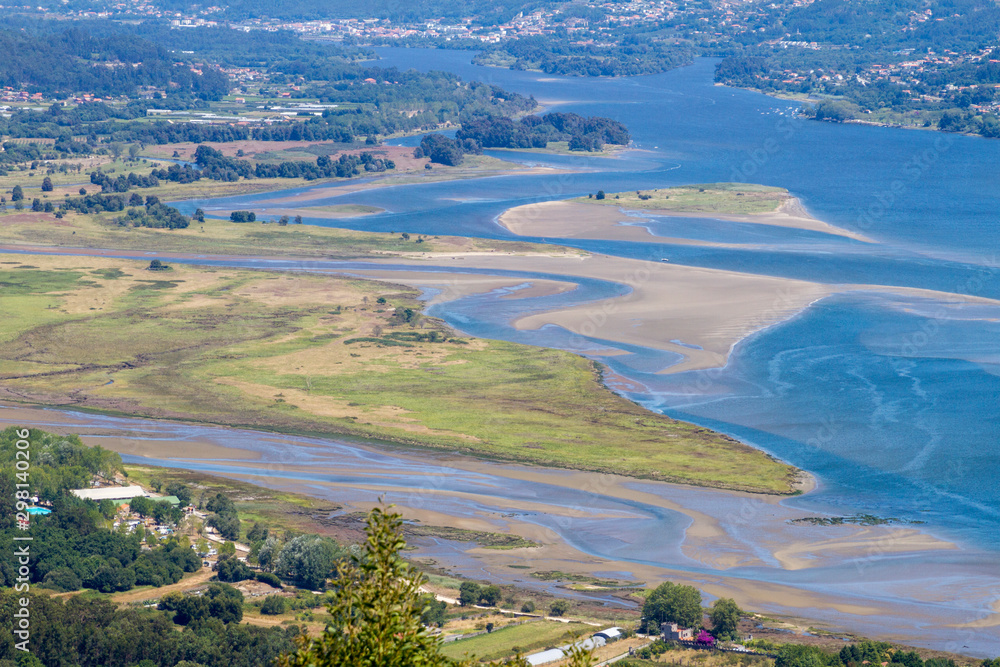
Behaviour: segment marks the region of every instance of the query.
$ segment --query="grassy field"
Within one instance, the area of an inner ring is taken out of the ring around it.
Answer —
[[[400,253],[489,251],[522,253],[539,252],[581,252],[524,242],[452,237],[427,237],[419,244],[416,235],[407,241],[398,234],[364,232],[308,225],[235,224],[228,221],[209,219],[203,224],[195,223],[185,229],[177,230],[121,227],[113,221],[119,214],[82,215],[72,212],[59,221],[50,213],[15,212],[8,209],[7,214],[0,214],[0,243],[128,250],[247,256],[287,256],[303,258],[346,259],[394,255]]]
[[[679,187],[606,194],[606,198],[602,200],[580,197],[570,201],[616,206],[627,209],[658,210],[680,212],[727,214],[761,214],[774,212],[791,197],[784,188],[738,183],[713,183]]]
[[[473,657],[482,660],[493,660],[503,658],[519,651],[525,654],[573,642],[580,636],[596,631],[594,627],[550,621],[533,621],[514,626],[510,626],[479,636],[446,644],[441,652],[446,656],[454,658]]]
[[[126,158],[115,160],[109,156],[92,156],[46,161],[35,169],[30,169],[30,163],[12,167],[6,175],[0,176],[0,194],[4,194],[10,206],[11,200],[11,191],[15,185],[20,185],[24,192],[26,205],[30,206],[32,198],[50,199],[54,202],[62,201],[64,195],[78,196],[78,191],[82,186],[89,192],[100,192],[100,187],[92,184],[89,176],[91,172],[100,169],[114,178],[119,174],[126,174],[133,172],[139,175],[147,175],[152,169],[166,166],[165,164],[138,159],[133,161]],[[53,182],[53,192],[41,192],[42,181],[47,177]],[[51,174],[47,173],[50,166],[55,172]],[[68,169],[65,173],[59,170],[64,166]]]
[[[57,205],[67,196],[78,197],[81,187],[91,194],[101,193],[101,187],[90,183],[90,173],[99,169],[113,179],[120,175],[136,174],[146,176],[154,169],[168,168],[170,163],[140,157],[134,160],[123,158],[114,161],[110,156],[92,156],[94,157],[47,161],[56,173],[48,174],[47,169],[25,170],[15,169],[0,178],[0,193],[8,200],[8,211],[13,211],[11,196],[14,185],[20,185],[24,193],[26,207],[30,207],[32,199],[39,198],[42,202],[51,201]],[[205,179],[187,184],[174,183],[165,181],[155,188],[135,188],[130,192],[137,192],[143,196],[154,195],[165,201],[230,196],[255,193],[287,188],[296,188],[312,184],[304,179],[255,179],[226,182]],[[54,190],[45,193],[41,189],[44,177],[50,177]],[[68,171],[64,173],[58,171],[61,165],[67,166]]]
[[[99,258],[20,256],[0,263],[0,398],[303,433],[344,434],[532,464],[597,471],[692,484],[787,494],[794,470],[741,443],[699,427],[648,412],[605,388],[592,362],[569,353],[503,342],[455,338],[437,321],[421,317],[413,290],[385,283],[328,277],[176,266],[170,271],[150,273],[141,263]]]

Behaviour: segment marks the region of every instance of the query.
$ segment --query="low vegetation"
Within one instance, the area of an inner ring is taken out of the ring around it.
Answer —
[[[414,292],[390,284],[340,278],[176,266],[162,279],[153,279],[140,264],[114,260],[49,257],[25,257],[0,268],[10,314],[0,325],[0,392],[6,398],[164,417],[174,417],[295,432],[340,433],[524,462],[755,491],[788,493],[793,470],[756,450],[708,430],[651,413],[605,389],[592,362],[569,353],[495,341],[455,338],[439,322],[421,316]]]
[[[247,256],[291,256],[301,258],[346,259],[381,257],[409,253],[442,252],[553,252],[553,247],[522,242],[452,237],[438,237],[365,232],[299,224],[284,226],[270,223],[281,220],[261,219],[252,224],[230,224],[228,212],[225,222],[209,218],[202,224],[192,222],[184,228],[156,228],[119,224],[120,212],[87,216],[71,209],[58,221],[52,213],[12,212],[0,216],[3,222],[0,243],[23,243],[38,245],[147,251],[152,247],[163,253],[174,252]],[[346,214],[357,214],[358,210],[348,208]],[[340,213],[337,209],[320,214]],[[223,186],[232,184],[208,181]],[[197,183],[185,187],[198,187]]]
[[[446,644],[442,651],[446,655],[453,658],[474,657],[486,660],[494,660],[504,658],[519,652],[527,654],[553,646],[570,644],[585,634],[592,634],[594,628],[580,624],[569,624],[553,621],[534,620],[504,627],[475,637]]]
[[[679,213],[700,213],[746,215],[770,213],[777,211],[790,197],[788,191],[782,188],[740,183],[715,183],[708,184],[606,194],[600,191],[596,197],[581,197],[571,201],[617,206],[626,209],[669,211]]]

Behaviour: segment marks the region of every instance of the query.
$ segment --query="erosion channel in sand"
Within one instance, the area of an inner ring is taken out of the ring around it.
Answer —
[[[476,268],[562,276],[571,284],[574,277],[604,280],[628,286],[630,292],[621,296],[523,316],[512,322],[518,330],[533,330],[549,325],[559,326],[581,337],[673,352],[683,356],[683,360],[663,370],[671,373],[724,366],[734,345],[752,333],[785,320],[819,299],[838,293],[857,291],[893,292],[953,302],[991,302],[990,300],[910,288],[858,285],[835,285],[599,255],[580,257],[539,256],[531,257],[478,253],[473,258],[427,254],[419,257],[420,262],[442,267],[469,268],[472,258]],[[438,302],[496,288],[501,283],[509,287],[525,280],[467,273],[442,274],[384,269],[360,269],[349,273],[423,288],[432,287],[443,290],[433,298]],[[553,281],[542,281],[535,289]]]
[[[58,410],[0,405],[0,425],[29,423],[53,432],[79,433],[85,441],[119,451],[132,462],[181,467],[240,479],[278,490],[303,493],[341,504],[343,512],[366,511],[382,497],[399,509],[408,520],[427,526],[452,526],[468,530],[515,533],[538,546],[499,550],[438,538],[417,541],[413,557],[476,579],[485,569],[498,581],[538,589],[560,588],[560,583],[531,573],[562,572],[634,586],[669,580],[691,583],[716,596],[732,596],[745,608],[811,618],[810,627],[845,627],[870,634],[920,641],[915,629],[937,617],[938,634],[948,632],[939,621],[962,621],[956,609],[936,609],[936,589],[922,584],[934,571],[908,564],[908,559],[955,559],[952,565],[978,573],[984,566],[975,554],[913,529],[890,526],[820,526],[789,522],[804,515],[789,501],[775,496],[689,487],[604,474],[492,463],[463,456],[380,448],[365,445],[176,422],[102,416]],[[615,588],[577,592],[570,586],[559,594],[612,597]],[[891,595],[832,583],[866,581]],[[955,605],[968,610],[984,608],[983,601],[971,598]]]

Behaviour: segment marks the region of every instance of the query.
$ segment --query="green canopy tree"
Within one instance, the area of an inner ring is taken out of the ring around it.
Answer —
[[[710,617],[713,627],[713,634],[718,638],[723,638],[732,639],[736,637],[738,624],[742,613],[739,607],[733,599],[729,598],[720,598],[714,602],[710,612]]]
[[[643,615],[657,624],[666,623],[676,623],[684,627],[695,627],[701,624],[703,615],[701,604],[701,594],[695,587],[665,582],[650,593],[643,606]]]

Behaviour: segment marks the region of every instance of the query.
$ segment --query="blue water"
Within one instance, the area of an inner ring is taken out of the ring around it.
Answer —
[[[365,230],[512,238],[495,220],[508,207],[595,192],[640,189],[713,181],[744,181],[787,187],[819,219],[865,234],[879,243],[870,244],[822,233],[702,219],[635,217],[652,235],[741,245],[737,247],[529,238],[619,256],[796,278],[831,284],[880,284],[1000,298],[1000,226],[997,219],[1000,149],[998,141],[936,133],[806,121],[794,116],[797,104],[712,84],[712,60],[661,75],[601,80],[552,77],[475,67],[465,52],[380,49],[385,64],[446,70],[560,103],[559,110],[613,117],[629,126],[637,149],[618,159],[495,151],[503,159],[574,169],[577,173],[502,177],[399,186],[313,199],[307,205],[355,203],[383,207],[384,214],[337,221],[307,218],[307,223]],[[1000,428],[996,405],[1000,389],[1000,308],[990,305],[951,306],[933,300],[872,293],[844,295],[824,300],[787,322],[762,331],[738,345],[725,369],[667,375],[655,373],[679,360],[675,354],[582,337],[554,326],[519,332],[508,324],[516,316],[607,294],[610,286],[585,285],[571,293],[539,299],[505,299],[503,292],[435,305],[430,311],[468,333],[589,353],[610,345],[629,354],[603,357],[602,361],[643,388],[627,395],[652,409],[732,434],[818,476],[821,488],[796,502],[806,509],[848,514],[860,511],[926,522],[928,528],[988,549],[1000,549]],[[189,203],[211,211],[243,206],[265,207],[274,194]]]

